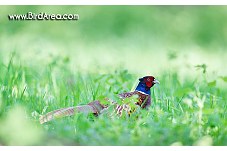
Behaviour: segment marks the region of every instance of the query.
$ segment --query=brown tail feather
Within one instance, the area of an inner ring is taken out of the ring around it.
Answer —
[[[85,105],[73,107],[64,108],[60,109],[50,112],[45,115],[41,116],[40,119],[39,118],[41,124],[45,123],[54,119],[68,116],[75,115],[76,112],[89,113],[93,113],[97,114],[104,108],[100,103],[99,101],[96,101],[92,102],[87,105]]]

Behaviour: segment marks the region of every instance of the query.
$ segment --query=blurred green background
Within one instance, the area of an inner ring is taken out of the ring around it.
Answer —
[[[161,71],[166,70],[169,65],[171,57],[177,57],[181,59],[170,62],[176,64],[180,67],[185,64],[194,65],[206,63],[212,71],[226,73],[225,65],[227,38],[227,10],[225,6],[1,6],[0,31],[1,35],[0,44],[2,59],[7,59],[9,55],[12,51],[16,51],[20,58],[27,63],[32,64],[37,61],[39,63],[45,63],[50,57],[63,56],[69,56],[73,63],[73,67],[77,66],[89,70],[94,68],[97,70],[96,66],[110,66],[114,67],[122,65],[129,70],[144,75],[144,73],[157,74]],[[77,21],[9,21],[7,15],[10,14],[25,14],[28,12],[38,13],[45,12],[49,14],[66,13],[79,14],[81,18]]]
[[[225,102],[226,96],[224,92],[227,88],[226,82],[227,70],[226,66],[227,54],[227,6],[221,6],[0,6],[0,84],[1,88],[0,103],[0,129],[0,145],[107,145],[194,145],[198,144],[213,145],[226,145],[226,112],[222,110],[227,106]],[[41,114],[58,108],[80,104],[76,100],[82,100],[84,104],[97,97],[92,94],[93,88],[100,90],[98,95],[106,95],[105,91],[109,93],[121,92],[125,90],[129,91],[135,83],[134,79],[147,75],[153,75],[162,81],[156,92],[157,98],[148,119],[143,119],[154,128],[137,130],[138,125],[128,125],[122,121],[113,121],[102,118],[98,121],[93,123],[85,118],[77,117],[81,122],[73,122],[69,120],[65,122],[42,126],[37,123],[37,117]],[[8,14],[24,14],[28,12],[37,13],[44,12],[51,14],[79,14],[79,21],[8,21]],[[203,121],[193,123],[194,118],[201,117],[204,102],[203,93],[206,97],[205,106],[210,106],[206,110],[207,117]],[[99,126],[105,127],[106,123],[110,132],[101,137],[97,134],[103,134],[105,130],[98,130]],[[190,94],[193,90],[193,94],[201,91],[201,95],[196,95],[197,99],[192,99]],[[181,107],[180,97],[184,98],[187,94],[189,97]],[[79,83],[81,79],[90,79],[93,83]],[[216,106],[209,102],[211,96],[216,99]],[[135,128],[130,135],[132,139],[127,140],[129,136],[127,133],[130,128]],[[197,105],[188,113],[192,102]],[[203,124],[210,120],[211,126]],[[213,115],[215,107],[219,111]],[[119,129],[122,135],[117,133],[115,129]],[[152,132],[145,137],[144,132]],[[20,135],[25,135],[25,139],[20,139]],[[73,83],[71,88],[66,82]],[[177,120],[179,125],[172,126]],[[112,89],[107,89],[104,85],[108,85]],[[170,99],[172,103],[162,101]],[[157,118],[153,118],[153,113],[157,114]],[[141,137],[148,138],[142,142]],[[179,123],[186,120],[185,125]],[[74,127],[78,123],[79,130]],[[21,134],[17,132],[24,128]],[[217,122],[223,123],[218,127]],[[96,83],[101,83],[100,88]],[[14,125],[8,130],[9,125]],[[147,140],[153,137],[157,139]],[[68,99],[73,101],[67,103]],[[82,93],[82,89],[87,91]],[[113,125],[108,125],[111,121]],[[223,132],[219,132],[222,127]],[[84,85],[88,84],[88,88]]]

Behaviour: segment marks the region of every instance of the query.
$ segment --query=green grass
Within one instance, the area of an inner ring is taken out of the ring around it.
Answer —
[[[61,65],[57,64],[50,64],[44,67],[39,67],[26,66],[15,61],[20,59],[13,56],[7,64],[1,62],[0,68],[1,72],[0,79],[0,119],[1,123],[0,128],[0,143],[4,145],[178,145],[227,145],[227,130],[226,126],[227,122],[226,112],[227,104],[225,100],[227,95],[225,87],[217,87],[216,81],[226,82],[226,78],[220,78],[210,84],[206,79],[208,72],[198,71],[198,77],[186,78],[181,82],[176,71],[169,73],[162,73],[157,77],[162,84],[152,87],[152,95],[153,103],[148,111],[140,110],[129,118],[125,117],[120,118],[116,116],[109,118],[104,114],[97,118],[90,115],[78,114],[73,117],[64,118],[53,121],[44,125],[40,125],[38,121],[39,115],[59,108],[86,104],[92,100],[101,99],[105,97],[114,98],[116,94],[129,91],[134,87],[138,77],[136,74],[129,73],[125,70],[120,69],[114,72],[106,74],[90,73],[88,72],[84,74],[70,71],[67,61]],[[21,135],[26,136],[21,141]]]

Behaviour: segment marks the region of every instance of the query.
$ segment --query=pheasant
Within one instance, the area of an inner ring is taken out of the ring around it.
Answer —
[[[57,118],[75,115],[75,113],[79,112],[86,113],[92,113],[97,116],[103,112],[104,110],[108,109],[109,105],[105,105],[100,103],[100,101],[96,100],[86,105],[82,105],[73,107],[62,108],[48,113],[47,114],[40,117],[40,123],[42,124]],[[131,92],[129,92],[118,94],[118,97],[122,100],[133,97],[133,96],[137,96],[135,104],[143,109],[147,109],[150,107],[151,103],[151,97],[150,88],[156,84],[160,84],[158,80],[157,80],[152,76],[146,76],[139,79],[139,82],[135,90]],[[110,104],[114,105],[115,110],[118,115],[122,115],[122,111],[126,111],[129,115],[132,111],[130,105],[126,104],[119,105],[114,101],[107,99],[109,103]]]

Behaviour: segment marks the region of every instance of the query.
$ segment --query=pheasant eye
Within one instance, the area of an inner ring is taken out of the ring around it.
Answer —
[[[150,82],[150,78],[146,78],[148,79],[146,80]]]

